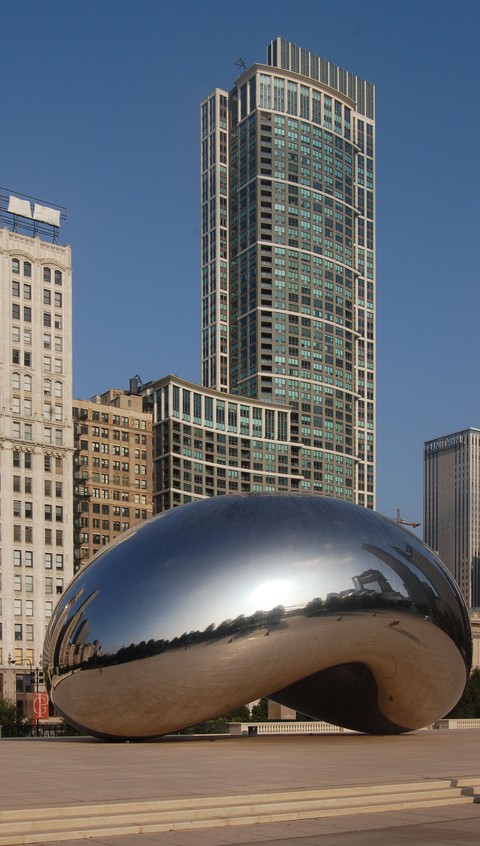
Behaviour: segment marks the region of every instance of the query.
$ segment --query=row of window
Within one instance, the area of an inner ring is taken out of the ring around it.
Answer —
[[[32,452],[28,451],[23,452],[20,450],[13,450],[12,455],[12,463],[14,468],[21,468],[23,464],[24,469],[32,469]],[[63,474],[63,457],[53,457],[52,455],[46,454],[44,457],[44,468],[45,472],[54,472],[59,475]],[[22,461],[22,454],[23,456],[23,463]]]
[[[12,420],[12,438],[19,440],[24,440],[29,442],[33,442],[33,424],[20,422],[22,421]],[[43,442],[48,445],[63,446],[63,429],[52,429],[51,427],[43,426]]]
[[[19,298],[22,292],[24,300],[32,300],[32,287],[30,283],[24,283],[22,288],[18,280],[12,280],[12,297]],[[62,293],[55,291],[52,300],[52,293],[50,289],[46,288],[43,291],[43,301],[44,305],[52,305],[52,301],[56,308],[61,308],[63,303]]]
[[[23,321],[26,323],[32,323],[32,306],[23,306],[23,312],[19,303],[12,303],[12,320],[20,320],[23,316]],[[55,312],[53,324],[52,321],[52,314],[49,312],[43,312],[43,326],[48,327],[55,326],[55,329],[60,330],[62,329],[62,318],[60,314],[56,313]]]
[[[23,267],[23,276],[30,279],[32,275],[32,264],[28,261],[23,261],[23,263],[17,258],[13,258],[11,266],[12,273],[19,275]],[[43,269],[43,281],[49,283],[52,281],[52,268],[45,266]],[[53,275],[54,285],[62,285],[62,272],[58,270],[54,270]]]
[[[13,529],[13,539],[15,543],[21,543],[23,539],[25,543],[33,544],[33,526],[21,524],[14,524]],[[63,547],[63,529],[56,529],[54,536],[52,528],[45,528],[44,533],[44,541],[46,546],[52,546]]]
[[[106,424],[110,423],[127,428],[131,428],[143,430],[147,430],[147,422],[145,419],[133,418],[133,427],[130,426],[130,417],[120,416],[116,414],[109,414],[108,412],[84,409],[73,406],[73,417],[82,420],[86,420],[90,418],[94,421],[98,421]]]
[[[27,568],[33,568],[34,556],[34,552],[29,550],[13,549],[13,562],[15,567],[25,566]],[[55,570],[64,570],[64,557],[63,553],[58,553],[44,552],[44,567],[49,570],[53,569],[53,564],[55,561]]]

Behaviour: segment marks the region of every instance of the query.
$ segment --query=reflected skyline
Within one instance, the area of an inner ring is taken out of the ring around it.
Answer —
[[[153,518],[125,539],[104,550],[74,580],[65,593],[50,623],[45,644],[45,658],[55,701],[58,688],[65,687],[71,670],[86,672],[103,667],[113,668],[156,659],[160,676],[171,667],[170,656],[174,656],[180,668],[191,648],[215,647],[216,661],[227,667],[232,659],[234,645],[242,643],[242,654],[270,651],[275,655],[281,641],[288,654],[290,639],[318,645],[320,655],[323,635],[338,620],[348,620],[371,635],[374,626],[384,626],[383,616],[393,613],[405,620],[398,629],[421,645],[425,624],[440,632],[430,631],[427,640],[449,638],[458,653],[457,673],[465,675],[472,659],[468,613],[449,574],[430,550],[406,529],[368,510],[341,501],[306,495],[223,496],[187,505]],[[285,681],[295,678],[294,666],[285,673]],[[199,652],[197,661],[211,661],[206,652]],[[307,663],[314,671],[316,659],[313,652]],[[271,693],[273,689],[260,690],[259,696]],[[267,649],[266,638],[276,645]]]

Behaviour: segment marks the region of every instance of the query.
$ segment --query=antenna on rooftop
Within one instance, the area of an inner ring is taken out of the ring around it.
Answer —
[[[246,71],[246,66],[245,61],[241,58],[240,58],[236,60],[234,64],[239,70]]]

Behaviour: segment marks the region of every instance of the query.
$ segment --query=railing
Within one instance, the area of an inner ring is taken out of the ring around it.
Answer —
[[[63,723],[49,723],[23,724],[9,724],[0,726],[0,738],[42,737],[59,737],[80,735],[81,733],[67,724]]]
[[[285,720],[283,721],[273,721],[254,723],[229,723],[229,733],[239,735],[301,734],[306,735],[329,733],[354,733],[352,730],[320,721],[305,721]]]
[[[477,729],[480,728],[480,719],[474,718],[469,719],[467,718],[459,718],[455,719],[443,719],[439,720],[433,724],[432,728],[437,729],[462,729],[473,728]]]

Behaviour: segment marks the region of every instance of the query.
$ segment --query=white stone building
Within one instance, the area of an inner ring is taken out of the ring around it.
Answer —
[[[73,481],[72,466],[73,444],[72,405],[72,283],[70,247],[57,244],[61,211],[44,207],[27,198],[8,197],[1,191],[0,265],[1,322],[0,329],[0,463],[1,485],[0,546],[0,697],[16,700],[25,714],[32,715],[34,687],[42,688],[40,676],[32,685],[31,673],[41,666],[41,654],[46,625],[56,603],[73,574]]]

